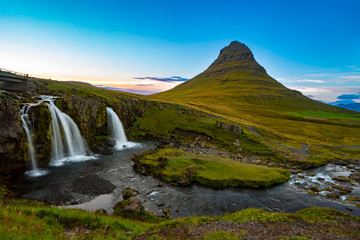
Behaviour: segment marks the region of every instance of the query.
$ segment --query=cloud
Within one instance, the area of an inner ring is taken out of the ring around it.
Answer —
[[[154,84],[137,84],[134,86],[154,86]]]
[[[174,82],[184,82],[190,79],[180,77],[178,76],[174,76],[167,78],[151,77],[134,77],[134,79],[145,80],[151,80],[165,82],[173,83]]]
[[[317,80],[309,79],[305,79],[303,80],[299,80],[295,82],[304,82],[319,83],[324,83],[327,81],[321,80]]]
[[[344,94],[337,97],[339,99],[352,99],[350,100],[355,99],[360,99],[360,93],[358,94]]]
[[[340,76],[341,78],[346,79],[360,81],[360,75],[350,75],[346,76]]]

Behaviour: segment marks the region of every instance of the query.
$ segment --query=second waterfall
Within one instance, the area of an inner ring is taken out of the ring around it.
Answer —
[[[88,160],[94,158],[93,156],[88,156],[86,152],[86,145],[76,124],[67,114],[63,113],[60,109],[56,107],[52,98],[48,98],[43,101],[49,102],[48,105],[51,115],[52,120],[51,125],[51,145],[52,149],[51,164],[56,166],[61,165],[65,162],[72,161],[79,161]]]

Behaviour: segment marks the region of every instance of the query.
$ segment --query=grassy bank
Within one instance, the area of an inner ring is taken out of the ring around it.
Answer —
[[[286,182],[289,178],[290,174],[288,170],[276,168],[271,168],[258,165],[241,163],[238,161],[217,157],[210,157],[193,154],[188,154],[181,150],[177,149],[162,149],[144,156],[135,157],[135,170],[138,172],[155,176],[166,182],[176,185],[187,185],[193,182],[212,187],[235,187],[239,186],[244,187],[268,187],[274,184]]]
[[[252,208],[218,217],[191,217],[170,220],[162,219],[156,221],[139,221],[118,217],[89,213],[82,210],[52,208],[39,203],[22,200],[13,200],[0,205],[0,239],[7,239],[196,239],[236,239],[261,238],[265,236],[269,239],[327,239],[337,237],[349,239],[359,239],[360,219],[341,212],[325,208],[311,208],[298,211],[294,214],[284,213],[274,213]],[[268,225],[266,232],[258,231]]]

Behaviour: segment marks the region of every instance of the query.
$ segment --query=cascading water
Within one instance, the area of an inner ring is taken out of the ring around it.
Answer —
[[[57,166],[61,165],[65,162],[72,161],[82,161],[92,159],[95,157],[91,156],[87,156],[86,151],[86,145],[75,122],[66,114],[61,111],[60,109],[55,106],[53,98],[49,97],[42,100],[47,102],[51,115],[52,120],[50,129],[51,133],[51,142],[52,152],[51,165]]]
[[[107,117],[108,125],[111,135],[112,138],[116,141],[116,145],[113,147],[117,150],[123,149],[125,147],[132,147],[136,145],[136,143],[130,142],[127,139],[124,129],[123,125],[120,120],[116,113],[114,112],[112,108],[107,107]]]
[[[46,171],[38,168],[37,163],[36,155],[35,151],[35,147],[33,143],[33,136],[32,138],[33,132],[33,125],[31,121],[30,120],[28,112],[31,107],[30,105],[24,105],[20,111],[21,118],[22,124],[26,134],[28,145],[28,152],[31,162],[31,166],[32,170],[31,171],[27,171],[25,174],[29,176],[34,177],[45,175],[48,172]]]

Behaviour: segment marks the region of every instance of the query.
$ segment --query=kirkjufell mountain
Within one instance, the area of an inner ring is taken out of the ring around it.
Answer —
[[[185,83],[181,84],[170,90],[154,95],[158,98],[178,101],[192,105],[205,105],[211,101],[212,107],[216,105],[241,105],[241,107],[262,108],[269,110],[276,108],[273,110],[313,110],[342,111],[342,110],[308,98],[304,96],[299,92],[287,88],[267,74],[266,70],[256,61],[254,56],[250,49],[244,44],[237,41],[233,41],[226,47],[221,50],[218,57],[206,70]]]

